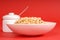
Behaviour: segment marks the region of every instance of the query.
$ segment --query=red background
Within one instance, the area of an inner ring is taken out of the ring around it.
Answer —
[[[8,39],[9,40],[9,39],[12,40],[16,39],[14,40],[20,40],[18,39],[23,40],[23,39],[28,40],[40,40],[38,39],[43,40],[60,40],[60,1],[56,0],[0,0],[0,39],[3,40],[7,39],[6,40]],[[15,12],[13,13],[19,14],[28,4],[29,8],[22,16],[21,14],[21,17],[25,16],[23,17],[28,16],[33,16],[40,17],[44,20],[49,21],[53,21],[57,23],[56,27],[55,28],[55,29],[43,36],[35,37],[25,37],[17,36],[16,34],[12,33],[2,33],[2,17],[10,12]],[[8,36],[7,37],[7,35],[8,35]]]

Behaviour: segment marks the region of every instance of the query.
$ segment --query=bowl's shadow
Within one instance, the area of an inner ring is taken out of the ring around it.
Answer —
[[[41,37],[45,35],[26,35],[22,34],[20,35],[15,33],[0,33],[1,34],[0,37],[1,38],[17,38],[21,37],[26,38],[37,37]]]
[[[22,35],[18,35],[16,36],[27,37],[41,37],[45,35],[28,35],[20,34]]]
[[[23,34],[19,35],[15,33],[11,32],[6,32],[8,33],[2,32],[0,34],[0,38],[31,38],[42,37],[46,37],[57,36],[55,35],[60,34],[58,33],[55,31],[56,32],[53,31],[46,34],[42,35],[25,35]]]

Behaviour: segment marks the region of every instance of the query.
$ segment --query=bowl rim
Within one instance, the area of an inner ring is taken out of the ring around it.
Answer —
[[[43,25],[52,24],[56,24],[56,22],[47,22],[46,20],[46,22],[39,24],[9,24],[12,25]]]

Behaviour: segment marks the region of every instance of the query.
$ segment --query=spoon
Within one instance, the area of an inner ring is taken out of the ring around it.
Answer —
[[[27,5],[24,9],[19,15],[22,15],[29,7]]]

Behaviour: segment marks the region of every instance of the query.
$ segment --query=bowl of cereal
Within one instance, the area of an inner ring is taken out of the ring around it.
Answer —
[[[47,33],[53,29],[55,27],[56,23],[54,22],[48,22],[44,21],[40,18],[36,17],[24,17],[19,19],[13,24],[7,24],[10,29],[14,32],[18,34],[29,35],[39,35]]]

